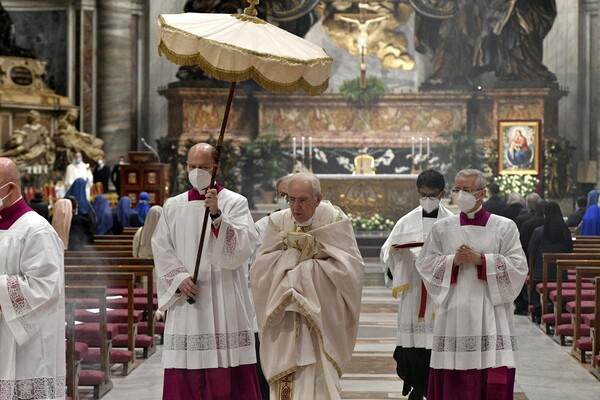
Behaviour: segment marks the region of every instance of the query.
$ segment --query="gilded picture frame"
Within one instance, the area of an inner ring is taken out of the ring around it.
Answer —
[[[538,175],[540,171],[541,129],[541,121],[537,120],[500,120],[498,124],[498,170],[501,175],[517,174]]]

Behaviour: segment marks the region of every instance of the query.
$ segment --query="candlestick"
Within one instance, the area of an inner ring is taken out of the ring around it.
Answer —
[[[312,163],[313,159],[312,142],[312,137],[309,137],[308,144],[309,142],[309,170],[312,174],[313,168]]]
[[[429,158],[430,154],[430,139],[431,138],[427,137],[427,158]]]
[[[300,172],[304,171],[305,165],[305,137],[302,137],[301,140],[301,150],[302,156],[301,154],[302,166],[302,171]]]
[[[295,163],[296,157],[296,147],[297,141],[296,137],[293,137],[292,140],[292,148],[293,164],[292,173],[293,175],[296,171],[296,161]]]
[[[414,162],[415,148],[415,137],[412,137],[411,140],[412,145],[411,154],[413,160]]]
[[[419,153],[420,157],[422,155],[423,139],[421,136],[419,139],[420,143],[419,148]]]

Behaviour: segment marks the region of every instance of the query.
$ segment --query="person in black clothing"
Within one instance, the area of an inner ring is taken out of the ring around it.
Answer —
[[[68,196],[67,198],[72,202],[73,214],[69,235],[68,251],[83,251],[86,244],[93,244],[92,224],[88,217],[83,215],[78,215],[78,199],[74,196]]]
[[[536,202],[540,200],[541,198],[537,193],[533,192],[526,196],[526,209],[523,210],[521,214],[517,216],[514,220],[518,228],[520,229],[524,222],[531,218],[535,213],[535,206]]]
[[[491,183],[489,187],[490,198],[486,201],[482,205],[485,210],[491,213],[495,214],[500,215],[506,206],[506,202],[499,197],[500,189],[496,183]]]
[[[516,217],[520,214],[525,204],[525,200],[521,194],[517,193],[509,193],[507,200],[507,205],[501,213],[501,215],[514,221]]]
[[[34,196],[29,205],[34,211],[43,217],[47,220],[49,220],[49,204],[43,200],[43,194],[39,191],[35,190]]]
[[[93,180],[95,185],[98,181],[102,184],[103,188],[103,193],[108,193],[109,189],[109,180],[111,172],[109,167],[106,163],[106,159],[102,156],[97,159],[97,164],[94,168],[93,175]]]
[[[580,224],[585,213],[587,208],[587,197],[578,197],[576,203],[577,207],[573,213],[569,214],[568,218],[566,223],[568,227],[576,227]]]
[[[124,156],[120,156],[118,162],[113,168],[110,175],[112,183],[115,185],[116,191],[119,197],[121,197],[121,189],[120,185],[121,179],[121,175],[120,171],[121,165],[122,165],[126,164]]]
[[[539,323],[541,319],[541,306],[540,299],[535,290],[535,286],[542,281],[543,259],[543,253],[573,253],[573,245],[570,232],[563,219],[562,213],[557,203],[553,202],[548,202],[545,207],[544,213],[545,215],[544,224],[534,230],[528,248],[528,252],[531,256],[533,261],[533,272],[531,278],[533,281],[534,293],[532,293],[532,304],[534,307],[533,317],[535,322]],[[556,264],[554,263],[549,265],[548,272],[548,282],[556,282]]]

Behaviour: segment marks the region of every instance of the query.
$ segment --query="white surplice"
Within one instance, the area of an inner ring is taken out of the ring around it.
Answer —
[[[253,250],[256,233],[246,199],[242,196],[224,188],[218,195],[218,202],[221,215],[215,222],[220,223],[217,237],[213,231],[209,220],[197,282],[199,289],[195,304],[189,306],[184,295],[176,292],[180,283],[186,278],[193,275],[204,213],[208,212],[202,200],[189,201],[187,192],[167,200],[163,208],[163,212],[152,239],[152,246],[156,267],[159,307],[163,310],[169,310],[164,335],[163,368],[200,369],[235,366],[256,363],[252,318],[254,313],[245,272],[248,260]]]
[[[88,163],[81,162],[77,164],[75,163],[68,164],[65,175],[65,190],[67,191],[76,179],[81,178],[86,182],[86,198],[90,201],[90,191],[93,184],[93,175],[91,171],[90,166]]]
[[[389,285],[388,269],[393,276],[392,289],[392,295],[399,300],[397,321],[398,325],[396,345],[405,348],[424,348],[431,349],[433,337],[433,327],[435,316],[435,304],[430,296],[427,296],[424,318],[420,319],[419,315],[421,300],[422,279],[415,267],[415,262],[421,250],[421,247],[398,249],[393,248],[392,245],[425,240],[434,222],[454,214],[440,204],[437,218],[423,218],[423,208],[419,206],[399,219],[388,238],[382,247],[380,256],[384,270],[386,281]]]
[[[0,323],[0,399],[7,400],[19,399],[52,400],[65,398],[65,351],[64,266],[63,245],[55,231],[46,220],[31,210],[22,215],[7,229],[0,229]]]
[[[513,301],[521,290],[528,270],[527,263],[519,239],[519,233],[513,221],[503,217],[491,214],[485,226],[460,225],[460,214],[435,222],[415,265],[424,280],[429,294],[438,305],[432,350],[431,367],[435,369],[461,370],[493,368],[502,366],[515,367],[517,360],[517,349],[513,319]],[[486,280],[479,279],[477,275],[478,267],[474,264],[463,264],[458,267],[457,283],[451,283],[452,266],[456,249],[462,244],[468,244],[485,255]]]

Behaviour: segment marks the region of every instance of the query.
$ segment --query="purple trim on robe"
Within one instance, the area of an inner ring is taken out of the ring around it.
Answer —
[[[261,400],[261,395],[258,383],[255,363],[226,368],[194,369],[190,370],[169,368],[164,370],[163,400]]]
[[[463,212],[460,213],[460,226],[470,225],[479,226],[486,226],[491,214],[482,208],[477,212],[476,212],[473,219],[469,219],[467,215]]]
[[[10,206],[0,211],[0,230],[6,230],[10,228],[22,215],[28,212],[33,212],[34,210],[29,207],[23,198],[21,198]]]
[[[513,400],[514,396],[515,368],[501,367],[496,368],[459,370],[430,369],[428,387],[427,400]]]
[[[205,196],[204,194],[200,194],[198,190],[194,188],[192,188],[192,189],[188,191],[188,201],[203,200],[205,200]],[[215,182],[214,188],[217,189],[217,193],[219,193],[225,188],[216,183]]]

